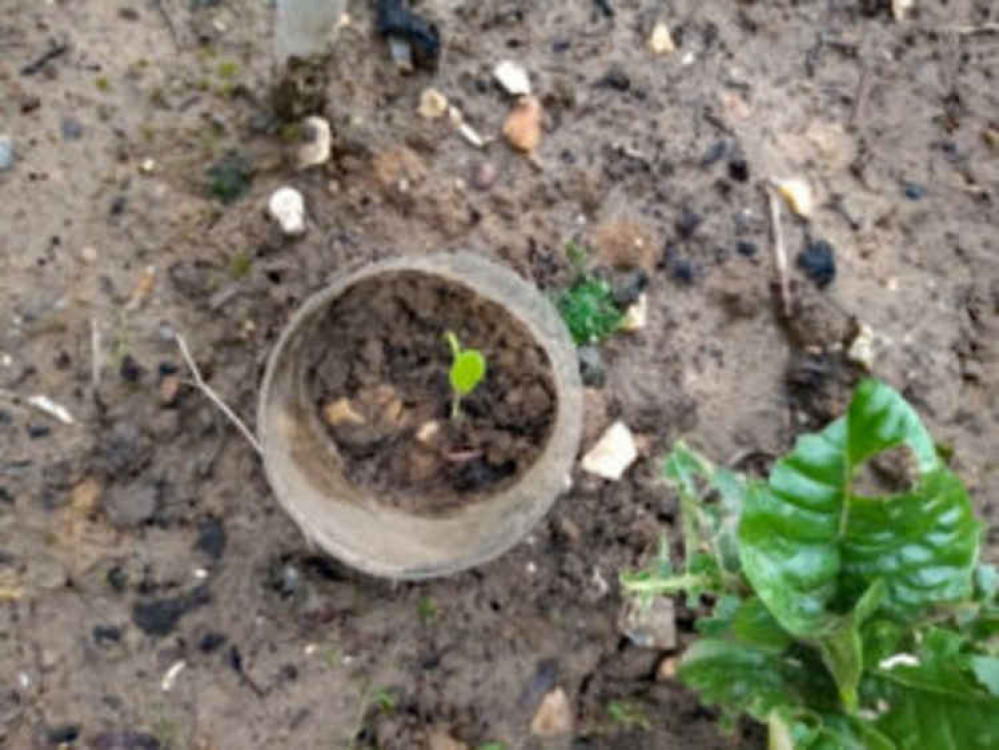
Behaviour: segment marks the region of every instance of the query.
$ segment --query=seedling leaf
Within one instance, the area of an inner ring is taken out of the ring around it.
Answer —
[[[450,382],[453,389],[462,396],[466,396],[472,393],[484,377],[486,370],[486,363],[484,357],[479,351],[465,349],[455,358],[450,371]]]

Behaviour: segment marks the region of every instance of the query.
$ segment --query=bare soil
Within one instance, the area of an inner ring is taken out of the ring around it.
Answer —
[[[999,557],[999,371],[999,85],[999,36],[981,27],[999,22],[992,0],[918,0],[907,20],[894,21],[887,2],[631,0],[424,0],[416,6],[440,28],[443,53],[437,70],[399,76],[375,32],[370,3],[354,1],[317,97],[335,132],[331,163],[302,173],[294,169],[295,128],[282,127],[272,113],[271,9],[266,2],[151,0],[25,2],[0,0],[0,131],[13,137],[17,162],[0,176],[0,685],[0,746],[19,750],[64,744],[87,748],[423,748],[431,726],[473,746],[495,739],[510,748],[691,749],[763,747],[758,730],[722,738],[713,714],[673,680],[654,677],[663,653],[636,648],[618,629],[618,570],[639,564],[662,532],[678,537],[677,500],[658,481],[660,455],[680,436],[719,461],[761,472],[801,434],[838,414],[862,370],[843,354],[861,323],[873,330],[873,373],[903,390],[947,447],[988,525],[986,559]],[[173,335],[183,334],[212,388],[252,425],[263,362],[293,310],[334,273],[385,256],[467,248],[503,263],[552,294],[574,276],[564,247],[571,238],[590,245],[606,265],[640,264],[650,274],[648,325],[605,344],[606,386],[587,390],[587,449],[611,421],[620,417],[637,433],[642,455],[621,482],[607,483],[575,471],[572,488],[526,541],[494,563],[449,579],[403,586],[365,578],[310,550],[274,501],[253,450],[186,379]],[[422,90],[436,86],[483,136],[498,136],[512,103],[491,81],[491,66],[508,57],[524,63],[546,114],[536,167],[498,140],[480,151],[461,139],[447,119],[426,122],[416,112]],[[764,179],[804,175],[816,189],[816,208],[808,222],[783,215],[795,301],[790,318],[775,304]],[[268,196],[285,183],[304,193],[310,222],[304,238],[289,241],[265,215]],[[555,684],[566,690],[575,723],[571,735],[545,742],[528,730],[541,696]],[[797,267],[797,254],[819,239],[835,248],[836,278],[821,290]],[[210,193],[208,169],[232,152],[227,173],[251,175],[249,190],[224,204]],[[671,25],[677,52],[656,58],[645,42],[659,18]],[[75,422],[64,425],[22,402],[40,393],[67,407]],[[614,720],[615,700],[641,710],[649,723]],[[679,646],[689,643],[694,613],[678,604]]]
[[[419,515],[438,515],[475,501],[477,496],[499,491],[516,481],[543,451],[553,423],[556,397],[550,362],[525,328],[499,305],[477,296],[471,290],[426,274],[388,274],[356,284],[332,305],[303,354],[310,363],[308,379],[321,420],[326,423],[350,481],[371,491],[379,502]],[[461,346],[478,350],[486,360],[486,375],[473,392],[460,400],[458,415],[453,414],[453,393],[448,376],[453,354],[445,337],[448,332],[455,335]]]

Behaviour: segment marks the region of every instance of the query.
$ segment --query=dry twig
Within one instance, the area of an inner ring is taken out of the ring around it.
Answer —
[[[262,454],[262,447],[254,435],[244,423],[204,381],[201,373],[191,355],[185,340],[180,334],[175,333],[175,338],[182,355],[194,378],[194,384],[237,428],[258,454]]]
[[[766,186],[766,191],[768,196],[773,239],[774,254],[779,277],[782,303],[785,316],[790,317],[792,308],[788,271],[788,264],[781,222],[780,200],[775,183],[771,179]]]

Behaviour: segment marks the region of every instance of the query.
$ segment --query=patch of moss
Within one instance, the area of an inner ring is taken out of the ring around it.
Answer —
[[[110,90],[110,83],[109,79],[105,76],[99,76],[95,81],[96,88],[102,92],[106,92]]]
[[[208,169],[209,191],[213,197],[228,205],[243,196],[249,189],[253,177],[252,165],[246,157],[235,151],[230,151]]]
[[[605,280],[593,277],[581,276],[579,280],[561,294],[556,301],[556,306],[566,324],[575,343],[580,346],[597,343],[616,332],[620,327],[624,318],[624,312],[618,308],[614,301],[611,286]]]
[[[218,63],[217,70],[218,76],[226,80],[231,80],[238,76],[240,69],[239,64],[231,60],[224,60]]]
[[[235,280],[243,279],[248,276],[252,269],[253,259],[248,253],[240,252],[230,258],[229,267],[229,276]]]

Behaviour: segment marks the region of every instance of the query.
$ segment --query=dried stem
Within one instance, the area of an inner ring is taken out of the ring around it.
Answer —
[[[185,340],[181,335],[175,333],[175,338],[182,355],[194,378],[194,384],[237,428],[258,454],[262,454],[262,449],[257,439],[244,423],[204,381],[201,373],[191,355]]]
[[[785,316],[790,318],[792,310],[788,271],[788,265],[781,221],[780,201],[775,184],[771,181],[767,185],[767,192],[768,196],[773,239],[773,247],[776,264],[779,277],[782,303]]]

